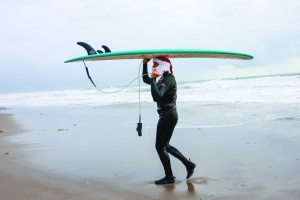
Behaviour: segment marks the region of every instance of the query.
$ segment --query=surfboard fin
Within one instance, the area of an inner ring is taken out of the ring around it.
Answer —
[[[105,51],[105,53],[112,52],[111,51],[107,46],[103,45],[101,46]],[[99,53],[104,53],[103,51],[99,50],[97,50],[98,53],[101,54]]]
[[[107,46],[103,45],[102,46],[102,47],[105,51],[105,53],[111,52],[111,51]]]
[[[97,53],[89,44],[82,42],[77,42],[77,44],[83,47],[83,49],[84,47],[87,52],[89,56],[90,55],[97,54]]]

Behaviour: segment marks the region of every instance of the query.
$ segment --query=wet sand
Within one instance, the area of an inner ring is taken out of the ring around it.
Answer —
[[[78,200],[87,199],[149,199],[145,195],[113,187],[100,182],[92,184],[82,181],[76,181],[66,178],[57,176],[53,174],[41,171],[28,163],[27,159],[27,154],[23,152],[26,147],[26,145],[10,143],[6,141],[6,137],[10,137],[13,135],[20,134],[30,131],[24,129],[23,130],[19,123],[18,125],[11,114],[3,114],[3,111],[0,115],[0,141],[1,151],[0,158],[1,162],[0,169],[0,200],[7,200],[32,199],[49,199],[53,200],[70,199]],[[0,110],[7,110],[4,108],[0,108]]]
[[[123,105],[80,108],[67,108],[63,107],[49,108],[31,108],[6,110],[0,109],[0,144],[1,148],[0,183],[0,199],[140,199],[300,199],[300,160],[299,153],[300,147],[298,138],[292,140],[274,137],[280,132],[298,129],[299,121],[292,122],[288,120],[231,127],[223,127],[207,129],[191,128],[177,128],[170,142],[185,155],[198,165],[191,179],[185,180],[186,172],[184,166],[177,160],[171,157],[173,171],[176,178],[176,184],[165,186],[155,186],[152,181],[163,177],[163,171],[154,147],[155,135],[155,127],[157,116],[154,105],[148,104],[143,107],[142,121],[143,125],[143,137],[138,137],[134,129],[137,121],[137,114],[132,112],[136,108],[132,105]],[[186,115],[185,111],[179,111],[182,116]]]

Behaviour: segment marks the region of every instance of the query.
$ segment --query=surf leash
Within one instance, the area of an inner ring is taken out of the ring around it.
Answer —
[[[136,129],[138,133],[139,136],[142,136],[142,131],[141,114],[141,108],[140,91],[140,77],[150,74],[152,73],[142,74],[144,75],[139,75],[140,73],[141,66],[142,62],[140,63],[138,73],[138,77],[132,80],[132,81],[122,88],[118,90],[111,92],[107,92],[100,89],[99,89],[93,81],[89,73],[88,67],[87,66],[84,61],[83,61],[86,71],[88,77],[96,89],[101,92],[107,94],[111,94],[119,92],[126,88],[137,79],[138,79],[139,93],[139,122],[137,123],[137,127]]]
[[[139,66],[138,75],[139,91],[139,122],[137,123],[137,127],[136,129],[138,133],[138,134],[141,138],[142,134],[142,130],[141,115],[141,108],[140,93],[140,71],[141,65],[143,61],[142,60]]]
[[[119,92],[125,89],[126,88],[136,80],[143,76],[150,74],[152,73],[150,73],[141,75],[132,80],[132,81],[122,88],[118,90],[111,92],[107,92],[100,89],[96,86],[91,77],[89,74],[89,71],[84,61],[82,62],[84,63],[87,74],[88,77],[97,90],[98,90],[103,93],[107,94],[111,94]]]
[[[86,71],[88,77],[97,90],[103,93],[107,94],[111,94],[119,92],[124,89],[126,88],[133,82],[137,79],[138,79],[139,89],[139,122],[137,123],[137,127],[136,129],[140,137],[142,135],[142,131],[141,114],[141,110],[140,91],[140,77],[141,77],[149,74],[144,74],[140,76],[140,70],[142,62],[140,63],[138,73],[138,77],[133,80],[128,84],[124,87],[118,90],[111,92],[107,92],[103,91],[96,86],[91,77],[87,66],[83,59],[83,61]],[[99,50],[95,51],[95,49],[88,44],[84,42],[77,42],[78,45],[82,46],[86,50],[88,55],[92,55],[97,54],[97,51],[100,54],[104,53],[103,51]],[[112,52],[111,51],[107,46],[103,45],[101,47],[105,50],[105,54],[106,53]]]

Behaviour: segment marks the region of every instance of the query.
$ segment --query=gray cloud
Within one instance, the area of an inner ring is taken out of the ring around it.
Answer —
[[[0,92],[51,90],[91,87],[87,79],[81,63],[63,64],[65,60],[86,54],[84,50],[76,45],[76,41],[86,41],[97,49],[103,44],[108,45],[113,51],[132,49],[170,48],[185,48],[216,49],[245,52],[254,55],[256,59],[249,61],[194,59],[176,59],[172,60],[178,80],[191,80],[191,71],[193,71],[193,80],[198,77],[195,72],[199,73],[199,78],[205,78],[206,71],[212,77],[211,70],[220,70],[218,66],[232,65],[237,69],[248,68],[245,73],[267,65],[285,63],[289,60],[297,58],[300,52],[300,39],[298,35],[300,31],[299,13],[300,5],[299,1],[267,0],[242,1],[234,0],[213,1],[203,0],[185,0],[139,1],[135,0],[121,1],[82,1],[78,0],[52,1],[29,1],[1,1],[0,6],[0,17],[2,28],[0,34],[1,41]],[[137,76],[139,60],[119,61],[89,62],[90,69],[97,83],[102,86],[119,85],[124,85]]]

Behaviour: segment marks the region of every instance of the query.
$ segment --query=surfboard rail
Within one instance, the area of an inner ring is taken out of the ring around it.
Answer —
[[[110,60],[133,59],[142,59],[147,58],[149,59],[161,56],[165,56],[169,58],[213,58],[230,59],[234,59],[249,60],[253,59],[253,56],[248,54],[243,53],[226,51],[220,50],[214,50],[192,49],[149,49],[147,50],[132,50],[122,51],[110,52],[98,54],[88,55],[75,58],[65,61],[65,63],[84,61],[93,61]]]

